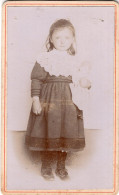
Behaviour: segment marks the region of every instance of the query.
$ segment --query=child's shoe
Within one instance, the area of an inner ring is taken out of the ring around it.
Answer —
[[[57,176],[58,176],[62,179],[64,179],[68,177],[68,173],[66,168],[65,167],[65,162],[67,154],[66,152],[58,152],[57,155],[58,153],[57,162],[57,167],[55,172]]]
[[[53,180],[54,179],[54,175],[53,175],[51,166],[52,160],[52,152],[45,151],[40,154],[42,154],[41,157],[42,164],[41,169],[41,174],[45,179],[49,180]]]
[[[55,172],[57,176],[58,176],[62,179],[64,179],[68,177],[68,173],[66,168],[62,168],[61,170],[61,168],[59,169],[57,168]]]
[[[53,180],[54,179],[54,175],[53,175],[51,167],[46,167],[42,166],[41,169],[41,174],[45,179],[49,180]]]

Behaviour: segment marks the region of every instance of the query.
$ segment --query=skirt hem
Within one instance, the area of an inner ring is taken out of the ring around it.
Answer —
[[[84,149],[85,145],[85,138],[56,138],[52,139],[38,138],[34,137],[26,136],[25,143],[28,147],[30,150],[39,151],[47,151],[45,150],[52,151],[80,151]]]

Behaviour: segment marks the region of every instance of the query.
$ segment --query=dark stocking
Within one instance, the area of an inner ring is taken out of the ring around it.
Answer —
[[[68,153],[64,152],[59,151],[58,153],[57,151],[57,163],[56,174],[62,179],[67,177],[68,175],[68,173],[65,167],[65,163],[67,155],[67,154]]]
[[[42,176],[46,179],[53,179],[54,177],[52,171],[51,165],[52,161],[53,152],[47,151],[42,151],[41,154],[41,159],[42,163],[41,172]]]
[[[67,155],[67,154],[68,153],[59,151],[58,153],[57,160],[57,166],[58,170],[60,168],[65,168],[65,163]]]

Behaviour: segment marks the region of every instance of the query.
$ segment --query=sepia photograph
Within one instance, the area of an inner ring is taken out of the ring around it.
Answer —
[[[3,4],[2,13],[3,22],[2,27],[2,35],[3,39],[2,44],[2,110],[3,114],[2,133],[2,192],[26,194],[54,193],[87,193],[91,194],[102,193],[107,193],[114,194],[117,190],[117,164],[117,135],[118,123],[116,123],[117,117],[117,95],[118,91],[117,78],[117,72],[119,69],[117,62],[117,34],[118,4],[114,2],[87,2],[77,1],[72,2],[58,1],[9,1]]]

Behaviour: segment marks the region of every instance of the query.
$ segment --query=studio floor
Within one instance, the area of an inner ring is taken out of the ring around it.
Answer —
[[[7,148],[7,190],[85,190],[112,189],[113,187],[113,132],[106,130],[90,130],[86,129],[85,132],[86,142],[86,146],[84,150],[80,152],[74,153],[69,154],[67,158],[66,164],[66,168],[68,169],[69,174],[69,178],[65,180],[62,180],[55,175],[55,163],[53,166],[53,171],[56,178],[52,181],[48,181],[42,178],[40,171],[41,166],[40,155],[36,152],[34,155],[28,152],[26,148],[24,143],[25,137],[25,131],[8,131]]]

